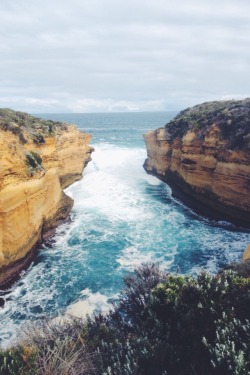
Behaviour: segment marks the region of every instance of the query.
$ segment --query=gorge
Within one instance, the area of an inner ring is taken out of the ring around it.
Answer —
[[[203,269],[215,275],[221,267],[241,259],[243,251],[250,242],[249,231],[231,224],[207,219],[197,214],[172,196],[168,185],[152,175],[148,175],[142,167],[146,154],[142,134],[153,128],[158,128],[175,117],[177,112],[147,112],[143,113],[73,114],[37,114],[38,117],[63,123],[76,124],[80,132],[92,134],[91,144],[96,148],[92,156],[92,161],[84,171],[84,178],[66,188],[65,193],[75,201],[68,221],[57,228],[54,235],[38,246],[38,252],[31,264],[14,284],[10,288],[0,290],[0,300],[5,304],[0,310],[0,347],[11,345],[18,337],[20,332],[30,320],[41,320],[61,316],[79,306],[84,314],[87,308],[98,313],[108,309],[123,288],[123,277],[130,274],[139,265],[146,262],[156,262],[167,272],[196,275]],[[49,128],[50,121],[47,126],[53,137],[54,130]],[[46,144],[40,143],[39,151]],[[73,172],[69,172],[67,176],[74,176]],[[33,138],[37,133],[31,131]],[[37,148],[32,151],[38,154]]]

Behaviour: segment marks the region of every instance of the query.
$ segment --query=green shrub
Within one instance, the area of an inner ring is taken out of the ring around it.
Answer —
[[[25,346],[20,346],[5,350],[0,351],[0,375],[36,375],[36,371],[34,365],[36,361],[36,354],[33,348]]]
[[[249,320],[242,321],[227,315],[224,312],[222,318],[215,322],[216,332],[216,338],[214,342],[210,344],[204,336],[203,342],[208,349],[211,355],[211,362],[214,368],[220,369],[221,373],[231,370],[231,373],[235,375],[245,375],[250,374],[249,367],[250,339],[250,328]]]
[[[200,274],[197,278],[174,275],[166,275],[163,282],[161,273],[155,279],[156,269],[146,266],[136,271],[135,275],[125,279],[126,288],[114,311],[105,317],[101,316],[96,317],[94,321],[89,321],[86,341],[96,356],[96,361],[100,367],[100,374],[105,373],[113,375],[161,375],[165,372],[169,375],[188,375],[193,374],[206,375],[224,375],[243,374],[239,369],[244,368],[245,374],[250,370],[248,341],[250,333],[250,326],[247,320],[250,309],[250,280],[237,276],[233,271],[225,271],[216,277],[205,273]],[[237,321],[237,328],[242,324],[244,329],[231,330],[231,339],[234,343],[227,354],[222,351],[223,342],[218,341],[221,322],[226,313],[228,321]],[[147,280],[157,280],[156,285],[152,284]],[[212,348],[219,346],[218,351],[213,352]]]
[[[29,332],[29,337],[26,341],[26,346],[34,349],[35,357],[24,364],[23,356],[14,351],[9,353],[8,362],[9,367],[7,375],[15,373],[20,360],[20,369],[32,363],[38,374],[71,375],[215,375],[250,375],[250,325],[249,321],[250,301],[250,279],[242,277],[232,270],[223,271],[215,276],[203,272],[196,277],[176,275],[168,275],[160,271],[153,263],[141,267],[125,279],[125,288],[111,311],[106,315],[100,314],[85,321],[70,319],[61,323],[42,323]]]
[[[12,110],[4,108],[6,109],[0,109],[0,129],[6,131],[10,131],[19,137],[21,143],[25,143],[27,142],[24,136],[24,131],[30,134],[35,144],[41,144],[45,142],[44,137],[49,135],[54,137],[56,129],[67,130],[67,124],[57,121],[46,120],[32,116],[26,113]]]
[[[27,140],[25,138],[22,130],[19,125],[15,123],[10,121],[11,122],[9,122],[5,120],[1,122],[1,117],[0,119],[0,128],[1,128],[5,131],[9,131],[13,133],[13,134],[18,136],[21,143],[23,144],[27,143]]]
[[[41,157],[38,153],[31,151],[26,153],[26,162],[28,169],[28,174],[29,176],[33,176],[37,171],[39,171],[43,170],[42,162],[42,158]]]
[[[188,130],[193,129],[197,134],[198,138],[205,135],[206,133],[213,124],[217,125],[220,131],[220,137],[226,140],[228,149],[250,150],[250,146],[248,137],[250,133],[250,99],[248,99],[236,101],[237,100],[207,102],[181,111],[175,118],[165,125],[168,136],[172,139],[176,137],[182,137],[186,134]]]
[[[34,159],[37,165],[42,165],[42,160],[41,156],[37,153],[32,151],[29,152],[31,153],[29,153],[33,159],[33,161]]]

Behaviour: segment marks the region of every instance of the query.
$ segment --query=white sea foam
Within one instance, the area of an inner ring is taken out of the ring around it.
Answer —
[[[132,270],[137,267],[143,263],[145,263],[151,261],[154,255],[150,252],[146,253],[141,252],[138,248],[134,247],[129,247],[124,249],[121,253],[121,255],[117,258],[117,262],[119,263],[121,268],[125,268],[128,270]]]
[[[200,218],[171,197],[171,190],[156,178],[146,174],[142,167],[146,154],[144,149],[138,148],[119,147],[106,143],[95,146],[96,150],[92,156],[93,160],[84,172],[84,178],[66,189],[66,193],[75,199],[71,222],[62,225],[56,231],[51,248],[43,246],[39,259],[23,276],[22,281],[17,283],[10,291],[6,304],[0,311],[0,338],[5,344],[15,337],[18,325],[31,319],[42,318],[49,315],[54,316],[64,312],[79,314],[91,313],[95,311],[106,311],[110,308],[109,300],[116,297],[122,286],[121,277],[142,263],[151,261],[158,262],[163,269],[175,271],[179,265],[181,272],[197,273],[202,267],[213,272],[223,263],[240,259],[243,249],[249,241],[249,233],[238,233],[221,223],[219,227],[209,221]]]
[[[66,311],[66,314],[76,317],[80,318],[84,318],[88,315],[92,315],[95,313],[106,313],[111,310],[111,306],[108,302],[108,297],[98,292],[96,293],[91,293],[91,291],[87,288],[88,289],[84,289],[81,293],[86,298],[83,300],[79,300],[76,302],[70,305]]]
[[[75,209],[93,209],[99,211],[100,215],[104,215],[112,221],[118,220],[127,221],[138,221],[151,213],[144,211],[144,197],[133,188],[134,180],[140,175],[144,173],[140,164],[138,164],[138,156],[143,160],[144,154],[142,150],[126,149],[120,149],[107,145],[102,145],[101,147],[97,147],[93,157],[92,167],[88,171],[81,182],[73,186],[67,190],[75,200]]]
[[[145,175],[144,178],[148,183],[148,184],[156,186],[161,184],[162,182],[157,178],[153,176],[149,175]]]

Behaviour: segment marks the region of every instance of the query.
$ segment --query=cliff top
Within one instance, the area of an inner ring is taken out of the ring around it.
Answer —
[[[16,111],[9,109],[0,109],[0,129],[6,131],[10,131],[15,134],[19,136],[19,138],[22,143],[26,143],[25,132],[28,132],[32,138],[34,143],[38,144],[40,143],[44,143],[44,136],[53,135],[56,129],[59,128],[64,130],[68,127],[65,123],[46,120],[32,116],[27,113]]]
[[[209,128],[213,125],[217,125],[220,129],[221,137],[227,139],[230,149],[250,149],[250,98],[246,98],[248,99],[240,100],[218,101],[208,102],[183,110],[171,121],[165,125],[168,134],[172,139],[176,137],[181,137],[189,130],[195,130],[200,136],[204,135]]]

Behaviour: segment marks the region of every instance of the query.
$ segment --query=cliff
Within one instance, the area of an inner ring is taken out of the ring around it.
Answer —
[[[240,101],[226,101],[205,103],[183,111],[164,127],[149,132],[144,135],[148,156],[144,164],[145,171],[158,177],[172,188],[172,193],[193,208],[212,217],[229,220],[239,225],[250,226],[250,98]]]
[[[89,145],[90,135],[81,133],[75,127],[58,122],[42,120],[21,112],[17,112],[3,108],[0,112],[0,287],[8,284],[30,261],[33,257],[37,243],[47,237],[55,227],[66,219],[73,205],[73,200],[64,193],[62,189],[80,178],[84,168],[91,159],[90,155],[93,150]]]

